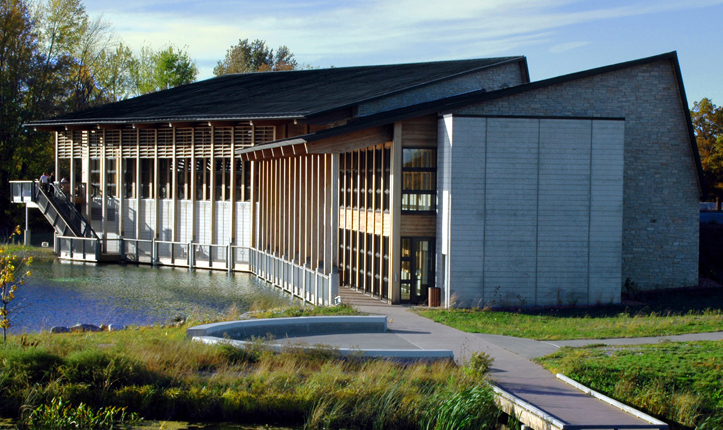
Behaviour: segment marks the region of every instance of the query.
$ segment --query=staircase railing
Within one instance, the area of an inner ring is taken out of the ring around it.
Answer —
[[[41,186],[35,186],[35,200],[38,205],[52,224],[59,228],[61,234],[66,236],[70,234],[77,237],[98,238],[98,237],[89,224],[58,185],[52,183],[45,189]],[[68,230],[58,227],[58,220],[53,216],[52,212],[58,215],[67,227]]]

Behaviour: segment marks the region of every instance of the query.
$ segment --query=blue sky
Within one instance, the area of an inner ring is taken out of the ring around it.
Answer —
[[[552,0],[368,0],[300,0],[233,1],[226,0],[86,0],[86,9],[92,15],[103,14],[113,25],[124,42],[137,50],[143,43],[159,48],[170,42],[185,48],[198,63],[201,79],[212,77],[212,68],[239,39],[263,39],[273,48],[286,44],[300,62],[315,66],[348,66],[521,55],[527,56],[532,81],[673,51],[678,52],[689,103],[707,96],[720,106],[723,101],[723,0],[618,0],[596,1]]]

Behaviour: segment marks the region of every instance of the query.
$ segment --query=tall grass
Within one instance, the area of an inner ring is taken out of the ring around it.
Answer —
[[[156,327],[111,333],[53,335],[43,334],[31,336],[32,343],[21,344],[14,339],[0,351],[0,393],[0,415],[17,418],[21,412],[52,404],[53,398],[77,405],[82,403],[95,412],[104,407],[128,406],[128,413],[136,413],[146,419],[199,421],[227,421],[252,423],[302,425],[309,429],[326,428],[413,429],[425,424],[427,428],[465,428],[465,419],[472,415],[474,428],[493,428],[497,412],[478,375],[448,362],[420,363],[398,363],[380,360],[365,361],[341,357],[333,348],[306,353],[298,348],[289,348],[281,353],[273,353],[258,342],[243,351],[224,345],[211,346],[188,341],[182,328],[162,328]],[[459,424],[444,427],[450,421]]]

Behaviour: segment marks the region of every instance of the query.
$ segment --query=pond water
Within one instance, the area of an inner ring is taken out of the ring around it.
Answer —
[[[10,306],[17,309],[11,316],[12,325],[9,334],[40,331],[55,326],[71,326],[78,323],[100,324],[145,325],[171,322],[176,317],[213,315],[223,313],[234,305],[239,312],[244,312],[255,302],[273,307],[288,304],[292,301],[290,296],[249,274],[206,271],[190,271],[183,269],[129,265],[92,265],[35,260],[30,268],[32,275],[16,292],[16,298]]]

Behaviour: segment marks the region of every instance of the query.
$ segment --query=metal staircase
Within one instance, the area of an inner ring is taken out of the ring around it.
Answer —
[[[71,236],[81,238],[91,238],[98,239],[97,235],[85,219],[57,184],[49,184],[46,192],[39,184],[28,181],[13,181],[13,202],[21,203],[29,200],[39,208],[49,222],[55,229],[59,236]],[[16,194],[16,187],[18,191]]]

